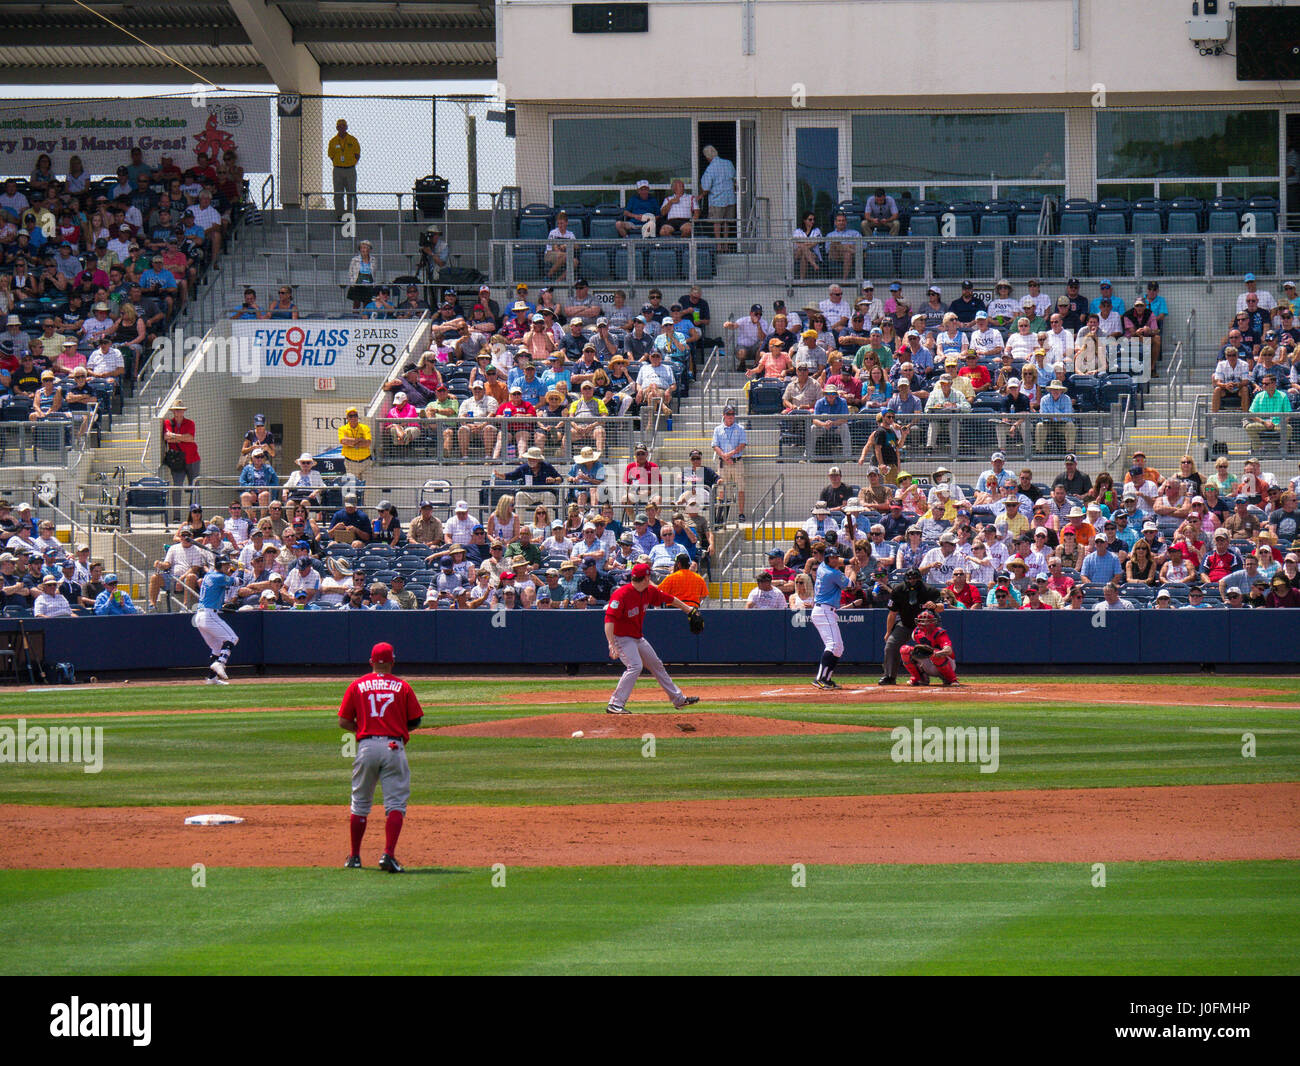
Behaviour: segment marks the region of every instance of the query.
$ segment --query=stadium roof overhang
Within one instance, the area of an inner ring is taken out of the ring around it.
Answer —
[[[446,0],[436,3],[406,2],[257,0],[107,0],[88,10],[70,0],[7,0],[0,9],[0,82],[31,85],[124,83],[192,85],[199,76],[220,85],[271,83],[288,92],[317,93],[323,80],[419,80],[494,79],[496,75],[495,14],[493,0]]]

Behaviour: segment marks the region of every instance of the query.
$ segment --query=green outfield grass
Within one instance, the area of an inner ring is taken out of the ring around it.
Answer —
[[[809,867],[804,888],[793,888],[790,867],[519,868],[506,870],[504,887],[492,887],[490,870],[426,870],[396,879],[375,871],[207,869],[205,888],[191,887],[191,870],[0,872],[0,935],[6,947],[0,967],[6,974],[469,974],[473,973],[1178,974],[1296,973],[1300,966],[1300,899],[1294,891],[1300,864],[1283,862],[1110,864],[1105,888],[1093,887],[1093,869],[1083,864]]]
[[[948,698],[904,704],[872,704],[869,694],[859,701],[823,705],[756,701],[711,702],[698,708],[713,713],[892,727],[921,717],[927,725],[996,726],[1001,730],[999,772],[981,775],[973,765],[897,765],[891,759],[889,733],[715,739],[683,736],[670,729],[657,736],[656,758],[643,758],[641,740],[502,739],[417,736],[409,747],[415,804],[543,804],[1041,788],[1268,782],[1300,779],[1300,728],[1295,711],[1289,709],[1201,707],[1170,702],[1150,706],[960,703]],[[78,766],[7,764],[0,768],[0,802],[87,806],[338,802],[348,788],[348,767],[332,708],[338,683],[235,686],[217,689],[201,685],[96,691],[93,710],[150,710],[165,707],[323,706],[327,709],[56,720],[55,725],[90,724],[104,727],[104,770],[88,775]],[[428,710],[426,724],[456,724],[559,712],[603,709],[604,683],[592,705],[485,704],[482,682],[417,683]],[[66,695],[46,699],[31,697],[14,709],[15,695],[0,699],[0,714],[56,711]],[[1256,734],[1257,757],[1242,758],[1241,735]],[[86,693],[67,710],[87,710]]]

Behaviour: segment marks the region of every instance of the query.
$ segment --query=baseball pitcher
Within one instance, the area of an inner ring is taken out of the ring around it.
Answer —
[[[606,608],[604,625],[610,659],[622,660],[625,670],[607,705],[607,714],[630,714],[625,705],[643,668],[649,670],[677,709],[698,703],[699,697],[686,696],[670,677],[654,649],[642,634],[646,609],[668,604],[688,614],[692,632],[702,632],[703,624],[698,609],[664,593],[650,581],[651,569],[647,563],[637,563],[630,571],[630,582],[615,591]]]
[[[386,818],[384,851],[377,866],[388,873],[405,872],[394,856],[410,795],[410,772],[405,750],[410,731],[418,727],[424,712],[410,685],[393,675],[394,648],[384,641],[373,646],[370,658],[371,672],[355,680],[346,690],[338,715],[341,730],[357,734],[358,741],[352,774],[350,827],[351,849],[344,868],[361,869],[360,847],[378,783],[382,785]]]

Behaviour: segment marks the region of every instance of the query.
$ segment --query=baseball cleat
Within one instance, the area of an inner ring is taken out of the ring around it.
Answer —
[[[210,666],[211,671],[219,678],[223,680],[228,680],[228,676],[223,663],[219,660],[214,660]]]
[[[819,679],[813,679],[811,682],[812,686],[819,689],[826,689],[828,686],[823,680]]]
[[[677,709],[679,709],[699,703],[699,696],[686,696],[682,703],[676,705]]]
[[[826,679],[822,684],[822,688],[829,690],[842,690],[843,687],[832,679]]]
[[[403,867],[397,861],[394,857],[389,854],[385,853],[380,858],[378,864],[379,869],[383,870],[390,873],[400,874],[405,872]]]
[[[928,686],[928,682],[920,680],[913,679],[908,682],[908,686],[923,687]]]
[[[345,862],[344,868],[349,869],[362,869],[362,863],[359,855],[350,855]]]
[[[207,678],[205,683],[211,685],[229,685],[228,681],[214,675]]]
[[[623,715],[628,715],[633,713],[622,707],[617,707],[613,705],[608,705],[606,711],[607,714]]]
[[[960,682],[955,680],[953,681],[944,681],[943,683],[945,687],[960,686]]]
[[[883,676],[878,680],[877,684],[882,686],[887,685],[896,685],[897,682],[896,678],[888,676]]]

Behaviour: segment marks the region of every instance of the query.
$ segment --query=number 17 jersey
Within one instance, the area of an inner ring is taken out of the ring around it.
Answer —
[[[344,695],[339,712],[339,719],[356,721],[358,739],[376,736],[394,737],[405,742],[409,739],[409,724],[423,717],[422,707],[409,684],[395,676],[370,673],[351,683]]]

